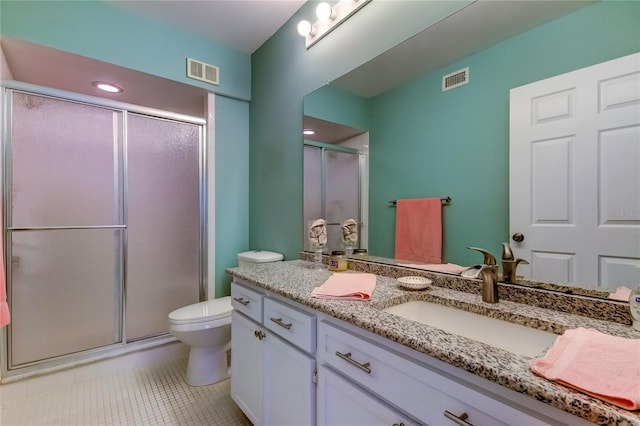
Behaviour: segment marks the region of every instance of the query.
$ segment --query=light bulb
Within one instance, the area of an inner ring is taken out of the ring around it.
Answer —
[[[332,8],[328,3],[322,2],[317,6],[316,10],[316,14],[318,19],[321,20],[329,19],[329,18],[333,19],[334,15],[334,12]]]
[[[95,81],[91,83],[99,89],[110,93],[116,93],[123,92],[123,89],[120,87],[111,83],[103,82],[99,81]]]
[[[297,27],[298,32],[301,36],[305,37],[311,35],[312,33],[312,28],[313,28],[310,22],[305,20],[301,20],[303,21],[300,21]]]
[[[311,129],[304,129],[303,132],[304,135],[314,135],[315,133],[315,131]]]

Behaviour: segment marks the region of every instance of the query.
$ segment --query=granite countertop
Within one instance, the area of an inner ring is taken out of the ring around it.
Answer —
[[[331,272],[325,269],[311,269],[312,262],[295,260],[228,268],[227,273],[243,281],[374,333],[432,357],[597,424],[640,425],[640,411],[628,411],[540,377],[532,373],[529,367],[529,357],[512,353],[483,343],[393,315],[381,309],[409,301],[420,300],[438,303],[560,334],[567,329],[582,327],[593,328],[608,334],[631,338],[640,338],[640,332],[626,325],[504,300],[496,304],[483,303],[479,294],[453,290],[435,285],[424,291],[405,291],[394,277],[378,276],[375,290],[370,301],[317,299],[310,296],[311,291],[329,278]],[[441,274],[430,274],[442,280],[448,280],[449,276]],[[400,271],[399,275],[417,275]],[[473,285],[475,280],[465,280]]]

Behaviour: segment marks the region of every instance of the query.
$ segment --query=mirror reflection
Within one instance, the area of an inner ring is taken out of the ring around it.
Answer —
[[[514,51],[501,43],[471,56],[463,57],[470,52],[459,53],[462,60],[446,66],[435,59],[422,74],[402,77],[400,81],[392,74],[393,87],[365,87],[368,63],[306,96],[304,102],[305,126],[317,119],[365,132],[368,139],[368,212],[363,208],[361,220],[367,225],[368,237],[367,247],[372,261],[397,263],[395,251],[396,209],[389,201],[408,199],[451,197],[451,204],[442,207],[442,262],[466,266],[482,263],[483,258],[466,247],[471,246],[482,247],[495,255],[499,263],[503,243],[508,242],[518,257],[518,250],[522,243],[511,239],[509,207],[509,190],[519,190],[518,183],[510,182],[509,161],[511,89],[569,71],[561,68],[555,73],[531,71],[536,65],[527,62],[527,52]],[[552,279],[547,276],[529,276],[526,264],[518,265],[517,276],[527,275],[527,279],[518,279],[521,283],[602,297],[606,297],[619,286],[635,287],[640,280],[640,269],[634,268],[640,258],[640,244],[630,244],[631,248],[614,267],[622,271],[617,281],[599,282],[597,276],[590,282]],[[625,211],[632,212],[625,218],[625,244],[640,240],[637,230],[640,220],[640,188],[630,184],[621,195],[630,206]],[[421,36],[437,39],[437,33],[431,28],[370,62],[373,69],[393,70],[394,66],[384,62],[388,57],[398,61],[398,51],[415,52],[408,44],[416,43]],[[443,91],[443,77],[468,68],[467,84]],[[625,170],[636,171],[640,163],[634,162]],[[630,182],[639,181],[638,176],[630,175],[625,178]],[[404,74],[412,74],[404,68],[395,67]],[[630,135],[631,146],[638,135]]]

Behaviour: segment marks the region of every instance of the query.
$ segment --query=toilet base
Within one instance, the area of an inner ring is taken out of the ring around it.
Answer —
[[[190,350],[188,363],[185,380],[188,385],[193,386],[203,386],[213,384],[228,378],[230,376],[227,359],[227,346],[216,348],[207,348],[191,347]]]

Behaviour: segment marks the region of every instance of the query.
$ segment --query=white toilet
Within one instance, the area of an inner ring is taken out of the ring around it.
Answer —
[[[231,334],[231,314],[232,308],[230,296],[184,306],[169,313],[169,332],[182,342],[190,346],[190,350],[186,378],[186,383],[192,386],[204,386],[229,378],[229,371],[227,359],[227,352],[230,348]]]
[[[225,379],[229,377],[229,370],[227,352],[230,348],[231,338],[231,314],[232,310],[231,297],[227,296],[193,304],[172,311],[168,316],[169,324],[169,332],[179,340],[190,346],[189,358],[185,382],[192,386],[202,386],[212,384]],[[250,264],[268,263],[283,260],[283,254],[266,251],[255,250],[238,254],[238,262],[241,267]]]

